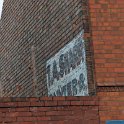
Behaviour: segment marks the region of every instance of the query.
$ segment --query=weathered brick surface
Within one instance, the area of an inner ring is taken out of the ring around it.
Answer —
[[[124,9],[124,1],[120,0],[89,0],[89,6],[91,25],[91,34],[90,36],[88,14],[84,13],[85,17],[79,12],[80,8],[86,12],[88,4],[82,1],[78,0],[73,1],[69,0],[59,4],[54,1],[50,3],[46,0],[42,2],[34,1],[18,0],[18,2],[15,0],[11,3],[7,0],[6,0],[1,22],[5,24],[1,26],[2,36],[0,40],[2,45],[1,49],[1,62],[0,66],[2,70],[2,82],[4,91],[3,92],[5,96],[35,96],[35,91],[40,96],[47,95],[46,81],[45,76],[45,67],[44,63],[75,36],[79,32],[83,29],[85,29],[85,37],[87,42],[92,37],[93,45],[90,41],[86,44],[87,52],[87,56],[92,56],[91,55],[90,51],[94,50],[95,72],[95,79],[98,89],[97,97],[63,97],[19,98],[0,98],[0,123],[21,124],[58,124],[80,124],[84,123],[89,124],[104,124],[108,120],[124,120],[124,86],[123,82],[124,80],[123,55],[124,51],[123,46],[123,41],[124,37],[123,35],[124,25],[123,21]],[[36,91],[32,84],[33,80],[32,63],[32,55],[31,46],[35,47],[37,78],[38,82]],[[89,63],[88,69],[91,70],[92,66],[92,62],[90,57],[86,58]],[[89,82],[92,83],[93,75],[89,70]],[[76,11],[77,15],[71,14]],[[82,9],[82,2],[84,8]],[[52,8],[54,4],[54,10]],[[8,9],[5,9],[7,5]],[[52,25],[52,28],[48,27]],[[55,14],[56,11],[58,15]],[[16,10],[16,14],[14,10]]]
[[[0,101],[0,124],[6,123],[11,124],[80,124],[84,123],[89,124],[97,124],[99,123],[98,108],[98,98],[96,97],[49,97],[44,97],[42,98],[1,98]],[[56,104],[47,104],[49,103],[58,103]],[[61,100],[61,104],[60,102]]]
[[[123,20],[124,12],[124,1],[122,0],[89,0],[90,11],[92,35],[93,45],[94,49],[95,73],[96,81],[98,86],[124,86],[124,61],[123,62],[124,56],[124,44],[123,46],[124,38],[124,34],[123,36],[124,28],[124,18]]]
[[[46,61],[53,56],[64,46],[76,36],[80,31],[84,30],[85,34],[86,45],[87,57],[88,81],[89,85],[89,91],[94,92],[93,74],[91,50],[91,46],[89,30],[89,21],[88,4],[87,0],[51,0],[53,1],[45,0],[40,1],[38,0],[10,0],[4,0],[3,14],[1,20],[1,57],[0,61],[1,71],[1,81],[3,92],[3,96],[16,96],[20,97],[31,96],[43,96],[47,95],[46,76]]]
[[[106,124],[104,123],[108,120],[124,120],[124,92],[101,92],[98,94],[99,98],[99,112],[100,120],[100,124]]]
[[[6,123],[11,124],[59,124],[78,124],[106,124],[106,121],[111,120],[124,120],[124,92],[101,92],[97,94],[99,95],[98,96],[92,97],[52,97],[32,98],[8,98],[10,97],[0,99],[0,124]]]

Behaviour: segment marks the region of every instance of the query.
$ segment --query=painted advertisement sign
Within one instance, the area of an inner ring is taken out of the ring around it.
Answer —
[[[54,56],[48,60],[46,64],[47,72],[47,79],[48,95],[51,96],[86,96],[88,95],[88,91],[87,74],[86,61],[85,48],[84,41],[82,37],[83,36],[83,32],[80,32],[72,41],[63,48]]]

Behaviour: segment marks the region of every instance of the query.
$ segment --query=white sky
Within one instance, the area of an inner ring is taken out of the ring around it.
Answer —
[[[0,17],[1,19],[2,8],[3,4],[3,0],[0,0]]]

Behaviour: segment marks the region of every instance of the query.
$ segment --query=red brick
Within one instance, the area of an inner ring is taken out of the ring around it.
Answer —
[[[37,121],[37,117],[17,117],[17,122],[33,122],[31,121],[36,122]]]
[[[25,107],[23,106],[30,106],[30,102],[17,102],[17,106],[21,107],[21,106]]]
[[[12,124],[16,124],[18,123],[19,124],[34,124],[34,122],[17,122],[17,123],[16,122]],[[37,124],[40,124],[40,122],[38,123],[37,121]],[[44,123],[42,124],[46,124],[48,123]]]
[[[57,106],[57,101],[45,101],[45,106]]]
[[[0,121],[1,122],[8,122],[8,123],[12,122],[16,122],[17,121],[16,117],[3,117],[5,118],[1,118]]]
[[[45,112],[41,112],[37,111],[36,112],[32,112],[32,116],[40,117],[45,116]]]
[[[37,117],[37,121],[50,121],[51,119],[50,115],[49,117],[43,116],[45,117]]]
[[[42,101],[38,101],[40,102],[31,102],[30,106],[34,106],[35,107],[40,106],[44,106],[44,102]]]
[[[67,105],[65,106],[69,105],[67,106],[71,105],[71,102],[69,101],[58,101],[58,106],[62,106]]]
[[[46,112],[46,116],[57,115],[55,116],[64,115],[72,115],[74,113],[71,111],[49,111],[51,112]]]
[[[34,102],[39,101],[39,98],[34,98],[36,97],[32,98],[29,98],[29,101],[33,102],[36,101]]]
[[[78,97],[70,96],[66,97],[66,100],[73,101],[78,101],[80,99]]]
[[[53,105],[52,107],[50,106],[45,107],[47,106],[43,107],[39,107],[38,106],[37,111],[44,112],[48,111],[52,111],[56,110],[56,106],[54,107]],[[32,108],[29,109],[32,110],[30,111],[34,111],[34,107],[33,110],[32,109]]]
[[[83,101],[71,101],[71,105],[81,105],[79,106],[83,105]]]
[[[54,99],[51,97],[41,97],[40,100],[43,100],[50,101]]]
[[[26,108],[22,107],[23,108],[16,108],[15,111],[20,112],[28,112],[29,110],[29,108],[27,106]]]
[[[65,101],[65,97],[61,96],[57,96],[59,97],[53,97],[53,100],[57,101],[55,100],[60,101]]]

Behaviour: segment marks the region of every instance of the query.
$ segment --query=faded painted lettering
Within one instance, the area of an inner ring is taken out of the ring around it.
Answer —
[[[88,95],[88,89],[87,76],[86,61],[85,48],[84,41],[82,37],[83,36],[83,32],[80,33],[80,34],[76,36],[73,40],[58,52],[55,56],[48,60],[46,64],[47,74],[47,79],[48,95],[51,96],[83,96]]]

